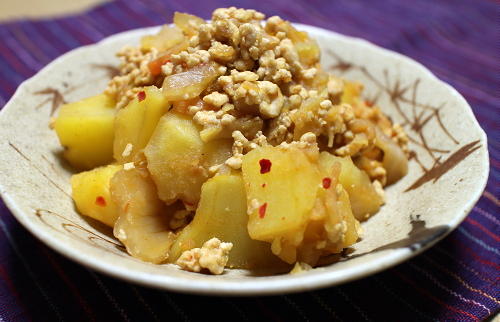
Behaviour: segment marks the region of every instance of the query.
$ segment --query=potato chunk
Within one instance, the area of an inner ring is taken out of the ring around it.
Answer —
[[[315,203],[317,190],[321,175],[318,168],[303,150],[296,148],[283,149],[279,147],[263,147],[251,151],[243,157],[242,170],[245,183],[249,216],[248,229],[251,238],[258,240],[270,242],[272,246],[272,252],[289,264],[294,263],[297,259],[297,249],[303,241],[304,231]]]
[[[232,156],[232,150],[233,140],[229,139],[219,139],[204,143],[201,161],[202,166],[209,171],[210,167],[223,164],[226,160]]]
[[[119,165],[110,165],[94,169],[71,176],[72,197],[79,212],[84,215],[92,218],[112,227],[118,217],[118,208],[111,198],[109,187],[110,181],[114,174],[123,167]]]
[[[248,219],[246,201],[246,195],[242,177],[238,174],[231,175],[219,175],[208,180],[202,187],[201,199],[193,221],[182,230],[170,251],[169,261],[173,262],[185,251],[196,247],[200,247],[208,240],[215,237],[225,242],[230,242],[234,245],[229,255],[228,266],[234,268],[258,268],[269,267],[280,264],[278,258],[271,253],[270,244],[250,239],[247,229]]]
[[[324,167],[332,167],[334,163],[339,162],[341,166],[339,178],[339,182],[344,188],[347,191],[354,216],[360,221],[365,220],[378,211],[383,203],[383,199],[376,191],[367,174],[355,166],[350,157],[338,157],[326,152],[321,152],[319,162]]]
[[[175,237],[174,233],[170,231],[168,224],[172,210],[167,209],[157,196],[156,188],[146,169],[136,168],[125,170],[118,171],[112,179],[110,188],[113,200],[117,204],[119,211],[119,217],[114,227],[114,235],[125,245],[127,250],[132,256],[148,262],[157,263],[161,263],[167,259],[169,250]]]
[[[242,170],[246,186],[248,204],[251,210],[249,218],[248,228],[250,236],[257,240],[270,241],[277,236],[283,236],[289,232],[298,230],[305,225],[315,201],[317,187],[320,182],[320,173],[317,167],[314,167],[305,152],[298,148],[282,149],[278,147],[263,147],[251,151],[243,157]]]
[[[147,144],[161,116],[166,113],[170,105],[164,96],[161,90],[154,86],[146,87],[143,92],[141,92],[125,107],[118,112],[115,119],[113,153],[114,158],[120,163],[131,162],[138,151],[142,150]]]
[[[62,106],[54,125],[57,134],[61,145],[66,148],[63,153],[66,160],[74,167],[81,170],[85,170],[110,163],[112,161],[114,132],[115,102],[112,98],[104,94],[90,97],[77,102],[67,104]]]
[[[317,192],[316,202],[309,219],[307,226],[304,231],[303,241],[297,247],[297,256],[299,261],[314,266],[318,261],[321,256],[338,253],[356,242],[358,238],[359,223],[352,214],[348,194],[338,182],[338,177],[340,169],[339,163],[332,166],[323,167],[320,163],[320,168],[323,176],[322,183]],[[286,244],[282,246],[285,250],[290,251],[294,248]]]
[[[319,166],[323,174],[322,185],[318,192],[318,199],[321,200],[326,207],[330,216],[330,224],[336,225],[338,224],[342,225],[343,236],[341,237],[342,243],[337,245],[336,251],[339,251],[354,244],[359,239],[359,222],[356,218],[352,210],[352,204],[348,193],[341,183],[343,174],[341,169],[342,165],[341,164],[330,164],[322,162],[322,155],[320,155]],[[329,232],[332,232],[331,226],[325,230]],[[328,187],[328,179],[331,179],[330,187]]]
[[[191,205],[195,205],[199,199],[201,186],[208,176],[201,164],[201,160],[203,149],[203,143],[200,138],[198,129],[189,116],[182,115],[177,113],[169,113],[161,118],[151,139],[145,150],[145,154],[148,161],[148,168],[158,188],[158,192],[160,199],[170,204],[174,202],[179,198]]]
[[[179,198],[190,208],[195,207],[199,200],[202,184],[208,179],[208,171],[211,166],[221,163],[230,156],[231,146],[230,140],[216,140],[204,145],[199,134],[199,130],[190,117],[179,113],[170,112],[161,118],[145,150],[145,154],[148,161],[148,168],[157,186],[160,199],[171,205]]]
[[[339,252],[357,240],[357,222],[352,213],[348,197],[342,186],[337,184],[341,165],[320,164],[319,159],[319,151],[317,146],[302,148],[291,145],[286,147],[266,147],[255,149],[244,156],[242,168],[250,214],[248,228],[251,238],[271,242],[272,252],[286,262],[291,264],[297,261],[304,262],[312,266],[316,265],[321,256]]]

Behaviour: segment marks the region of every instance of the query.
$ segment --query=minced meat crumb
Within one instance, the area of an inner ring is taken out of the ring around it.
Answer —
[[[229,253],[233,246],[232,243],[221,242],[218,238],[212,238],[203,244],[202,248],[196,248],[183,252],[176,263],[182,269],[195,272],[199,272],[203,269],[207,269],[213,274],[217,275],[222,274],[227,263]]]

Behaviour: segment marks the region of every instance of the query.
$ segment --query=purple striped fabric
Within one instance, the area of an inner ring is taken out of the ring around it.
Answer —
[[[242,0],[237,6],[257,9],[269,15],[279,15],[290,20],[319,26],[349,35],[363,38],[416,59],[463,94],[472,106],[476,116],[489,137],[491,172],[487,187],[481,199],[460,227],[431,250],[405,263],[377,275],[344,285],[313,292],[282,296],[242,298],[219,298],[184,295],[147,289],[98,274],[63,258],[39,242],[17,223],[5,206],[0,203],[0,321],[196,321],[219,320],[322,321],[333,320],[356,321],[369,320],[392,321],[478,321],[494,315],[500,307],[499,241],[500,237],[500,124],[499,113],[500,91],[500,45],[497,2],[484,0],[429,0],[413,1],[391,0],[378,1],[346,0],[281,0],[259,1]],[[178,0],[123,0],[106,4],[80,15],[48,20],[26,20],[7,22],[0,27],[0,107],[4,105],[20,83],[59,55],[76,47],[95,42],[116,32],[168,22],[174,11],[190,12],[206,18],[214,8],[232,5],[233,1],[222,0],[202,1]]]

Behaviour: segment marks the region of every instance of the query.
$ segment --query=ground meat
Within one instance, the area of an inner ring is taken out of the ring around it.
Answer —
[[[226,165],[233,169],[237,170],[241,168],[242,160],[243,155],[248,152],[256,148],[268,145],[267,138],[261,131],[257,132],[253,140],[248,140],[241,131],[236,130],[232,134],[234,141],[233,145],[232,150],[233,155],[226,161]]]
[[[203,97],[203,101],[216,107],[220,108],[225,104],[229,102],[229,98],[226,94],[222,94],[218,92],[215,91]]]
[[[120,75],[114,77],[109,83],[105,91],[105,93],[116,98],[117,103],[116,108],[123,108],[127,103],[135,97],[136,93],[140,91],[140,87],[150,85],[153,83],[154,79],[148,68],[148,63],[152,60],[156,58],[158,52],[154,49],[146,51],[133,47],[126,47],[116,55],[121,59],[122,62],[120,66]]]
[[[235,60],[236,56],[236,52],[234,48],[230,46],[221,43],[217,41],[214,41],[208,51],[214,61],[216,61],[220,63],[227,63],[232,62]]]
[[[183,252],[176,262],[182,269],[195,272],[199,272],[203,269],[207,269],[213,274],[217,275],[222,274],[227,263],[228,259],[228,255],[234,244],[222,242],[216,238],[212,238],[203,244],[202,248],[196,248]]]

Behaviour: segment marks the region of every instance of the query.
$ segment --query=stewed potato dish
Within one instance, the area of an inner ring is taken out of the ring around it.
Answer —
[[[325,71],[320,64],[320,49],[316,41],[277,16],[266,19],[263,13],[231,7],[214,10],[210,22],[189,14],[175,12],[173,25],[164,25],[157,34],[143,37],[138,46],[125,48],[117,54],[121,59],[120,74],[112,79],[103,93],[62,107],[53,125],[63,147],[66,160],[80,172],[71,178],[72,195],[78,211],[113,228],[114,235],[133,257],[153,263],[172,263],[188,271],[222,274],[225,267],[251,269],[295,266],[293,272],[317,266],[323,257],[338,253],[357,242],[361,233],[360,222],[375,214],[384,203],[384,187],[398,180],[407,173],[407,137],[401,127],[393,122],[376,106],[362,99],[362,84],[345,80]]]

